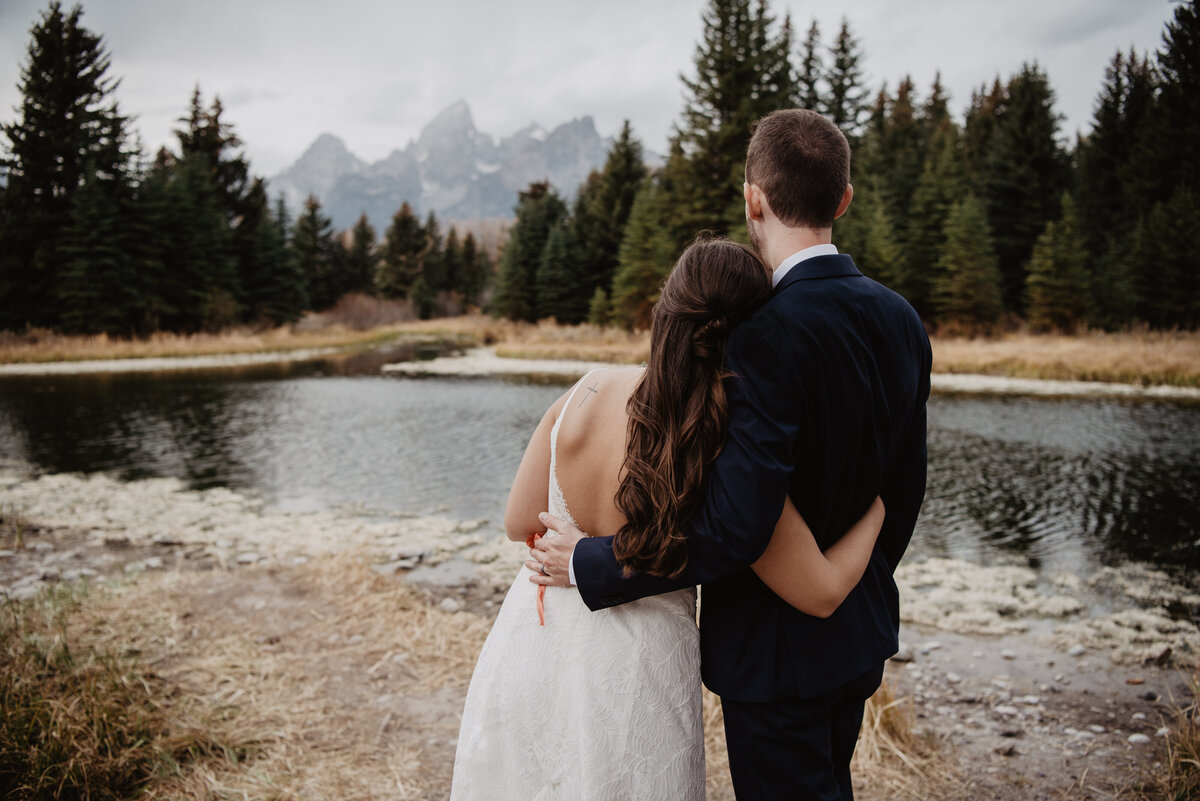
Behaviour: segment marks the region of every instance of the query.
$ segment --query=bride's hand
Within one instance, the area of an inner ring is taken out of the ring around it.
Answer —
[[[536,574],[529,579],[532,583],[547,586],[570,587],[569,576],[569,563],[576,543],[585,536],[576,526],[546,512],[539,514],[540,522],[551,530],[558,532],[559,536],[551,537],[542,537],[536,541],[530,552],[530,559],[524,564]]]

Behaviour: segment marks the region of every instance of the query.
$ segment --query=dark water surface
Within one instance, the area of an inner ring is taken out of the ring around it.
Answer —
[[[500,519],[508,487],[533,427],[563,388],[497,380],[380,377],[374,356],[233,370],[121,375],[0,377],[0,461],[25,465],[43,473],[107,471],[127,479],[173,475],[198,488],[224,486],[261,496],[271,505],[294,509],[342,507]],[[927,496],[911,553],[952,556],[985,563],[1012,556],[1037,568],[1085,573],[1096,566],[1138,559],[1189,572],[1200,567],[1200,404],[1013,397],[934,396],[930,404],[930,476]]]

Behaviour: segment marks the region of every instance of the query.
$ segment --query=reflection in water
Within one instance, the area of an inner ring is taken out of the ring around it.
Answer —
[[[935,396],[930,403],[930,465],[928,489],[913,547],[929,553],[986,561],[998,553],[1019,554],[1029,565],[1050,570],[1078,570],[1081,563],[1145,560],[1176,566],[1200,567],[1200,406],[1090,399],[1051,400],[1047,399]]]
[[[344,358],[219,372],[5,378],[0,381],[0,461],[27,463],[44,472],[110,471],[123,477],[178,476],[196,487],[226,486],[259,494],[268,504],[303,510],[350,503],[365,508],[500,519],[510,482],[532,429],[563,388],[487,380],[380,378],[377,356],[362,356],[361,364]],[[1098,564],[1135,559],[1194,570],[1200,563],[1200,405],[1097,400],[935,396],[930,403],[930,465],[928,493],[911,551],[985,562],[1014,557],[1048,571],[1084,572]]]

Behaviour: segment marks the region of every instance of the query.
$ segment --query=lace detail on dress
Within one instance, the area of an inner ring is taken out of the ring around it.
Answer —
[[[535,607],[537,586],[528,581],[533,572],[521,566],[479,657],[466,698],[454,768],[451,801],[486,801],[528,799],[535,801],[703,801],[705,795],[698,638],[694,590],[683,590],[596,612],[589,611],[575,588],[548,587],[545,600],[546,626],[539,626]],[[556,449],[558,428],[585,376],[576,386],[551,432],[549,511],[573,522],[557,479]]]

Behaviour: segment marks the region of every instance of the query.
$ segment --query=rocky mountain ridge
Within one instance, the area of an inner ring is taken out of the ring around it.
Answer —
[[[534,181],[549,180],[564,197],[571,198],[591,170],[602,166],[611,142],[598,134],[591,116],[577,118],[547,131],[534,123],[498,141],[476,128],[468,105],[461,100],[445,109],[423,128],[418,138],[380,160],[370,164],[351,153],[340,138],[323,132],[292,166],[268,180],[271,195],[282,194],[293,214],[299,213],[308,194],[316,195],[337,229],[349,228],[365,212],[380,235],[403,202],[408,202],[422,217],[432,210],[441,220],[458,221],[513,217],[518,192]]]

